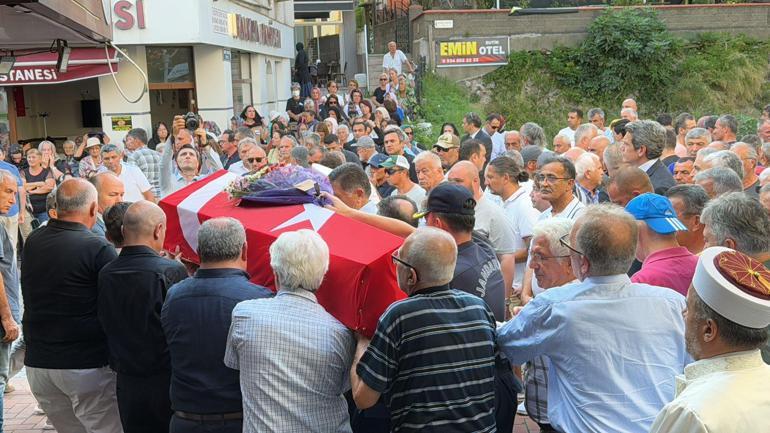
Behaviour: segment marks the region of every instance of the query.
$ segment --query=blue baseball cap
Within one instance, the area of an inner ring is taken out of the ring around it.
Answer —
[[[381,153],[376,153],[369,159],[368,164],[374,168],[383,168],[383,163],[389,159],[389,156],[385,155]]]
[[[670,234],[679,231],[686,231],[687,229],[677,217],[676,213],[669,199],[661,195],[650,193],[644,193],[631,200],[626,206],[626,211],[633,215],[636,220],[643,221],[654,231],[659,234]]]

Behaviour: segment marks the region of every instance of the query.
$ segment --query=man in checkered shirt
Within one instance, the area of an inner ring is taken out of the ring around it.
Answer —
[[[126,152],[128,156],[127,161],[135,165],[144,173],[152,187],[153,193],[157,199],[161,197],[160,184],[160,163],[161,157],[159,153],[147,147],[147,132],[141,128],[134,128],[127,133],[125,144]]]

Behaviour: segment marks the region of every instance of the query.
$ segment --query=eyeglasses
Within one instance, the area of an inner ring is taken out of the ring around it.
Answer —
[[[539,254],[536,253],[531,255],[531,262],[543,262],[549,260],[560,258],[567,258],[571,256],[567,255],[551,256],[546,256]]]
[[[558,177],[554,175],[549,174],[545,175],[541,174],[537,174],[536,173],[535,178],[538,182],[542,183],[546,180],[550,185],[550,183],[554,183],[558,180],[572,180],[572,178],[560,177]]]
[[[405,132],[406,135],[412,136],[415,134],[412,132]]]
[[[389,168],[385,170],[388,175],[393,175],[400,172],[404,171],[404,169]]]
[[[251,164],[255,163],[260,163],[262,162],[264,158],[262,157],[254,157],[252,158],[247,158],[247,161]]]
[[[569,234],[566,234],[559,239],[560,244],[571,251],[572,252],[576,254],[576,255],[583,256],[584,254],[570,245],[567,239],[569,236]]]
[[[388,81],[388,79],[386,78],[380,78],[379,81]]]
[[[394,264],[395,265],[401,264],[402,265],[414,271],[416,277],[419,279],[418,273],[416,268],[408,263],[402,260],[398,257],[398,250],[395,250],[391,257]]]

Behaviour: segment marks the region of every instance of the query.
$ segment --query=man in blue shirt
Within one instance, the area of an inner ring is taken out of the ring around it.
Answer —
[[[9,171],[15,177],[18,188],[14,202],[11,208],[6,214],[0,215],[0,223],[4,226],[9,237],[14,252],[16,249],[18,238],[18,232],[19,224],[24,224],[24,212],[19,212],[20,209],[25,209],[26,203],[26,195],[23,186],[23,182],[17,167],[5,161],[6,153],[0,146],[0,169]]]
[[[634,257],[638,229],[634,218],[617,205],[591,205],[575,223],[569,237],[559,240],[569,250],[573,271],[580,281],[545,291],[527,304],[515,318],[500,329],[497,342],[513,364],[520,364],[543,355],[549,358],[548,398],[548,417],[553,428],[561,432],[615,432],[638,433],[648,432],[656,415],[664,405],[673,399],[675,388],[675,375],[681,374],[689,358],[685,349],[683,310],[686,304],[683,296],[669,289],[631,282],[626,273]]]
[[[238,371],[227,367],[224,362],[226,344],[233,308],[241,301],[273,296],[269,289],[250,283],[246,271],[246,233],[240,222],[231,218],[217,218],[204,222],[198,233],[198,255],[202,264],[194,276],[172,286],[167,295],[161,314],[161,320],[169,350],[172,370],[170,392],[171,405],[174,412],[170,425],[171,433],[203,432],[240,433],[242,429],[243,411]]]

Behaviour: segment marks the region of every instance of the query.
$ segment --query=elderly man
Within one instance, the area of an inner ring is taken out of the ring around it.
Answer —
[[[313,231],[305,229],[281,234],[270,247],[270,265],[273,270],[278,291],[274,298],[243,301],[233,309],[224,361],[226,365],[240,372],[244,411],[244,432],[275,431],[332,432],[351,432],[347,403],[342,395],[348,388],[350,366],[353,360],[355,339],[352,332],[330,314],[318,303],[315,293],[323,280],[329,265],[329,249],[323,239]]]
[[[565,218],[552,218],[537,223],[533,230],[532,249],[532,254],[529,266],[533,271],[542,289],[547,290],[554,287],[559,287],[576,281],[569,257],[569,250],[558,241],[569,234],[573,225],[573,221]],[[524,385],[525,391],[524,408],[531,419],[539,424],[541,432],[554,432],[548,421],[548,375],[547,358],[540,356],[527,362],[524,371]]]
[[[122,181],[116,175],[111,172],[104,172],[96,175],[88,180],[95,186],[97,193],[98,212],[96,221],[91,231],[95,234],[104,237],[106,232],[106,228],[103,216],[106,211],[112,206],[124,200],[125,189]]]
[[[126,201],[135,202],[141,200],[155,201],[155,198],[152,187],[147,178],[144,174],[137,166],[124,163],[122,160],[122,152],[115,145],[109,144],[102,147],[101,152],[104,166],[99,173],[109,171],[117,175],[124,185],[125,191],[124,197]]]
[[[653,192],[653,188],[649,178],[642,170],[637,167],[624,167],[612,176],[611,176],[607,187],[607,191],[610,201],[615,204],[620,206],[625,207],[629,201],[640,194]]]
[[[694,181],[694,166],[695,158],[689,157],[681,157],[674,163],[673,174],[674,179],[678,185],[688,184],[692,184]]]
[[[541,214],[540,219],[544,219],[559,216],[574,220],[583,212],[585,206],[573,193],[576,175],[575,165],[565,157],[550,157],[545,160],[536,176],[536,180],[540,186],[540,193],[542,198],[550,203],[552,206]]]
[[[741,180],[734,170],[724,167],[714,167],[698,173],[694,178],[694,183],[702,187],[711,198],[715,198],[724,194],[732,192],[742,192],[743,188]]]
[[[690,285],[698,258],[684,246],[680,246],[677,240],[677,233],[688,230],[682,222],[678,220],[674,208],[667,198],[656,194],[646,193],[633,198],[626,206],[626,210],[637,220],[638,232],[638,239],[636,249],[636,259],[642,263],[641,268],[631,277],[631,281],[637,283],[643,283],[672,289],[685,296]]]
[[[716,121],[713,136],[714,140],[722,141],[726,143],[728,147],[737,141],[738,125],[738,121],[734,116],[727,114],[720,116]]]
[[[386,73],[390,69],[396,69],[397,74],[401,74],[403,70],[403,65],[406,65],[410,73],[414,73],[414,68],[412,64],[401,50],[397,49],[397,45],[395,41],[390,41],[388,44],[388,53],[385,54],[383,58],[383,69]]]
[[[332,170],[328,176],[330,182],[335,196],[339,197],[346,205],[354,209],[373,214],[377,213],[377,202],[372,199],[372,189],[371,184],[366,174],[359,164],[353,163],[345,163]]]
[[[577,128],[575,132],[575,142],[574,146],[583,150],[588,151],[589,144],[591,140],[595,137],[599,135],[599,131],[597,127],[591,123],[584,123]]]
[[[744,171],[743,164],[737,154],[728,150],[720,150],[708,155],[703,159],[709,168],[722,167],[732,169],[742,181],[746,174]]]
[[[161,321],[169,350],[171,369],[170,397],[173,414],[170,425],[170,433],[204,432],[239,433],[243,430],[243,407],[238,372],[226,366],[223,362],[233,308],[242,301],[273,296],[267,288],[250,283],[246,272],[247,254],[246,234],[242,224],[233,218],[223,217],[205,221],[199,229],[197,253],[202,264],[194,276],[174,285],[168,292],[161,313]]]
[[[649,177],[655,192],[663,195],[667,189],[676,184],[672,175],[659,159],[663,150],[666,140],[666,129],[655,121],[643,120],[630,123],[626,125],[626,133],[620,145],[620,150],[623,155],[624,162],[642,169]]]
[[[759,349],[767,342],[770,323],[770,302],[767,298],[767,282],[770,278],[770,271],[759,262],[739,252],[726,248],[707,248],[701,256],[687,299],[687,308],[685,312],[685,336],[688,351],[696,361],[684,368],[684,375],[677,376],[677,395],[658,415],[651,429],[651,433],[705,433],[709,432],[734,433],[770,431],[770,420],[766,415],[770,409],[770,398],[766,390],[770,387],[770,366],[763,363]],[[719,395],[719,406],[714,408],[712,399]],[[744,278],[747,273],[755,278]]]
[[[391,427],[393,431],[494,431],[496,427],[495,412],[495,394],[490,390],[495,380],[496,334],[494,316],[481,298],[450,288],[457,257],[456,243],[449,233],[430,227],[417,229],[394,255],[398,284],[409,297],[390,306],[380,319],[373,338],[370,342],[358,334],[359,341],[351,374],[352,394],[358,408],[369,408],[383,396],[391,412]],[[460,400],[464,404],[452,404]]]
[[[547,141],[545,137],[545,133],[542,127],[533,122],[527,122],[522,125],[520,129],[521,143],[522,148],[532,145],[543,149],[547,146]]]
[[[638,121],[638,114],[636,110],[632,108],[628,107],[621,109],[620,114],[621,118],[630,121],[628,122],[633,122]]]
[[[443,170],[448,171],[459,159],[459,155],[460,141],[458,137],[451,133],[447,133],[440,135],[433,147],[433,152],[437,154],[441,160]]]
[[[605,148],[601,156],[606,173],[611,179],[622,168],[629,166],[623,162],[622,154],[619,149],[619,144],[614,143],[605,147]]]
[[[571,147],[575,145],[575,134],[577,129],[582,122],[583,116],[583,111],[578,108],[574,108],[569,111],[567,119],[568,126],[560,130],[557,135],[563,135],[569,138]]]
[[[146,177],[153,189],[153,194],[156,198],[160,198],[160,173],[161,169],[160,165],[161,159],[161,155],[157,152],[147,147],[147,132],[141,128],[134,128],[128,132],[126,136],[125,145],[127,156],[127,162],[136,165]]]
[[[158,206],[149,201],[140,201],[130,205],[123,218],[123,239],[121,252],[116,259],[101,269],[98,280],[98,317],[107,338],[110,366],[117,375],[116,394],[124,433],[167,432],[172,410],[168,393],[170,381],[170,367],[168,350],[160,320],[161,308],[170,287],[188,276],[185,266],[177,261],[161,257],[166,228],[166,216]]]
[[[731,151],[741,159],[744,174],[742,182],[743,184],[743,189],[746,194],[758,199],[759,195],[759,179],[756,170],[758,162],[758,155],[755,147],[749,144],[742,142],[737,142],[732,146]]]
[[[637,225],[632,216],[616,205],[603,204],[590,206],[574,225],[568,239],[562,237],[559,242],[570,250],[572,269],[580,282],[562,286],[557,290],[548,290],[538,295],[524,307],[516,317],[501,328],[497,342],[514,365],[545,355],[549,360],[548,418],[555,430],[565,432],[647,432],[655,415],[674,394],[674,375],[682,371],[687,360],[684,344],[684,325],[681,313],[685,305],[684,297],[669,289],[631,282],[625,273],[633,260],[637,235]]]
[[[17,323],[21,323],[20,310],[18,266],[18,261],[11,238],[2,225],[0,225],[0,324],[3,330],[2,340],[0,342],[0,390],[5,390],[10,375],[11,345],[19,336],[19,327]],[[9,171],[0,168],[0,215],[6,215],[15,204],[18,191],[17,179],[15,175]],[[3,406],[2,399],[0,399],[0,431],[3,425]]]
[[[556,154],[561,155],[568,151],[571,147],[571,143],[568,136],[559,134],[554,137],[553,142],[553,150]]]
[[[606,119],[605,112],[600,108],[591,108],[587,113],[588,121],[592,123],[598,130],[600,136],[605,136],[608,140],[608,145],[613,139],[613,133],[611,129],[606,127]]]
[[[587,152],[578,157],[575,162],[576,178],[576,187],[575,191],[576,195],[581,202],[586,205],[609,201],[607,194],[601,187],[604,175],[603,166],[600,158],[595,154]]]
[[[768,214],[770,214],[770,185],[766,185],[761,188],[760,189],[759,201],[762,206],[767,210]]]
[[[514,258],[516,262],[513,285],[514,291],[520,291],[525,272],[529,245],[532,235],[532,229],[540,214],[533,206],[528,196],[528,191],[520,184],[528,179],[528,175],[523,166],[523,161],[517,153],[512,156],[502,156],[492,160],[486,169],[485,181],[488,191],[501,199],[504,212],[514,231],[514,243],[515,247]]]
[[[717,152],[715,149],[709,148],[705,148],[697,151],[697,152],[693,166],[693,175],[697,175],[698,173],[706,170],[711,168],[711,163],[706,162],[706,158],[711,155]]]
[[[692,128],[685,136],[684,142],[687,149],[687,156],[694,158],[698,155],[698,151],[707,147],[711,142],[711,134],[709,134],[708,130],[704,128]]]
[[[238,142],[236,139],[236,133],[231,130],[224,130],[220,136],[218,141],[221,151],[220,160],[225,170],[229,170],[231,166],[241,160],[241,158],[238,149]]]
[[[231,164],[227,170],[238,175],[242,175],[247,174],[251,171],[249,166],[246,165],[246,159],[248,154],[259,154],[260,149],[263,159],[262,167],[267,164],[267,160],[265,152],[255,138],[247,137],[240,140],[237,144],[237,152],[239,156],[237,161]]]
[[[108,344],[97,315],[98,273],[105,265],[117,257],[114,249],[107,240],[90,232],[98,213],[97,192],[93,185],[82,179],[70,179],[64,181],[56,190],[57,219],[50,220],[46,226],[30,233],[24,248],[21,281],[24,303],[23,331],[26,344],[25,363],[31,390],[53,426],[60,432],[105,432],[118,433],[122,431],[115,393],[115,375],[108,367]]]
[[[366,167],[371,157],[377,153],[375,144],[371,138],[367,136],[363,136],[355,142],[354,147],[356,152],[363,167]]]
[[[636,101],[632,98],[628,98],[623,101],[621,105],[622,109],[630,108],[636,112],[638,111],[638,106]]]
[[[400,196],[398,195],[385,197],[378,202],[376,206],[377,211],[377,215],[395,219],[402,221],[416,228],[419,226],[419,220],[414,218],[414,214],[418,212],[418,205],[406,196]]]
[[[677,232],[677,241],[681,246],[685,247],[692,253],[697,255],[704,249],[704,238],[703,234],[704,226],[700,220],[700,216],[709,199],[704,189],[698,185],[678,185],[671,188],[667,191],[667,196],[673,207],[677,215],[677,219],[688,229],[686,230]]]
[[[6,232],[10,238],[13,251],[16,251],[19,229],[19,225],[24,223],[24,217],[27,199],[25,191],[23,187],[24,183],[17,167],[5,161],[6,155],[5,150],[0,147],[0,169],[8,171],[15,177],[17,185],[17,192],[15,200],[11,208],[3,214],[0,214],[0,224],[5,228]]]
[[[512,287],[515,271],[516,236],[512,225],[501,208],[490,199],[485,197],[481,187],[479,175],[475,165],[467,161],[460,161],[447,174],[448,182],[462,185],[471,192],[476,203],[475,212],[475,223],[474,230],[489,240],[499,259],[505,282],[507,298],[511,296],[509,292]]]
[[[719,197],[709,202],[702,212],[701,220],[704,225],[704,236],[706,247],[717,246],[722,246],[742,252],[765,264],[765,266],[770,265],[770,218],[760,204],[755,200],[741,193],[734,192]]]
[[[505,151],[515,150],[520,152],[522,147],[521,138],[519,131],[514,130],[512,131],[507,131],[503,133],[503,137],[504,141]],[[492,158],[493,159],[497,156],[501,155],[493,155]]]
[[[422,152],[415,157],[414,162],[419,184],[427,193],[445,180],[443,171],[441,158],[437,154],[430,152]]]

